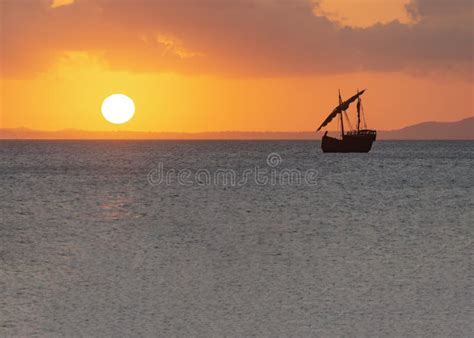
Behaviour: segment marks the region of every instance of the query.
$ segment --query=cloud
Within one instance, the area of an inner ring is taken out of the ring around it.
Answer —
[[[474,7],[472,0],[453,0],[449,1],[443,0],[411,0],[405,7],[408,13],[411,17],[416,19],[423,18],[430,18],[435,17],[443,19],[450,18],[453,16],[460,17],[467,15],[472,19]]]
[[[472,80],[473,42],[473,3],[469,0],[412,0],[407,6],[408,13],[417,21],[413,24],[403,24],[396,21],[364,28],[341,27],[318,13],[317,1],[305,0],[108,0],[76,0],[70,5],[51,8],[52,1],[42,0],[19,1],[15,0],[2,0],[1,5],[1,65],[3,74],[16,76],[47,70],[64,51],[77,50],[101,53],[111,68],[150,72],[170,72],[216,74],[230,76],[279,76],[329,74],[345,72],[369,71],[446,72],[464,74]]]

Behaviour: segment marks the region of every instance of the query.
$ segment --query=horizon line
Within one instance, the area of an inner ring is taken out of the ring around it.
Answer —
[[[303,130],[297,131],[281,130],[283,131],[273,130],[264,131],[258,130],[252,130],[248,131],[240,130],[231,130],[209,131],[152,131],[130,130],[91,130],[71,128],[66,128],[50,130],[39,129],[23,126],[17,127],[0,127],[0,131],[4,130],[8,131],[25,130],[34,132],[47,133],[74,132],[95,133],[130,133],[153,134],[207,134],[230,133],[274,133],[313,133],[317,134],[321,132],[316,130],[316,126],[314,130]],[[382,129],[376,130],[382,132],[389,132],[398,131],[407,128],[429,123],[456,123],[471,119],[474,119],[474,115],[468,117],[452,121],[443,121],[429,120],[407,125],[406,126],[394,129]],[[340,132],[337,130],[328,130],[329,133]]]
[[[40,130],[27,127],[18,127],[14,128],[0,128],[0,140],[145,140],[240,140],[253,141],[260,140],[320,140],[325,132],[313,131],[212,131],[190,132],[156,131],[113,130],[103,131],[76,129],[70,128],[58,130]],[[391,130],[378,130],[378,140],[474,140],[474,115],[460,120],[450,122],[426,121]],[[328,130],[329,135],[338,135],[341,131],[335,130]]]

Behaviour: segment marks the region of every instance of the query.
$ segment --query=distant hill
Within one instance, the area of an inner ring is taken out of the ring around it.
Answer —
[[[10,129],[0,129],[0,139],[120,139],[167,140],[179,139],[190,140],[295,140],[315,140],[320,139],[323,133],[307,132],[245,132],[233,131],[189,133],[155,132],[111,131],[87,131],[70,129],[55,131],[42,131],[25,128],[14,128]],[[456,122],[425,122],[396,130],[384,131],[378,131],[378,139],[397,140],[474,140],[474,117],[470,117]]]
[[[37,139],[41,140],[54,139],[128,139],[151,140],[279,140],[305,140],[318,139],[318,135],[314,132],[246,132],[234,131],[212,132],[187,133],[167,132],[147,132],[125,131],[87,131],[70,129],[66,130],[52,131],[42,131],[25,128],[15,128],[11,129],[0,129],[0,139]]]
[[[474,139],[474,117],[470,117],[456,122],[425,122],[410,126],[401,129],[390,131],[381,131],[379,134],[381,139],[391,139],[420,140],[425,139],[438,140],[436,139],[445,140],[470,140]]]

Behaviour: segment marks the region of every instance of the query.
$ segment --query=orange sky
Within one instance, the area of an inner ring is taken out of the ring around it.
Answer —
[[[91,0],[59,1],[36,0],[28,1],[0,0],[1,40],[0,128],[26,127],[44,130],[66,129],[199,132],[204,131],[303,131],[315,129],[337,102],[338,87],[346,98],[359,88],[368,88],[364,103],[369,126],[380,129],[392,129],[427,120],[453,121],[473,115],[473,30],[471,24],[473,10],[471,1],[394,0],[384,1],[368,0],[311,1],[297,0],[285,2],[268,0],[134,1]],[[119,126],[108,123],[100,113],[101,100],[115,92],[127,94],[136,102],[136,115],[130,122]]]

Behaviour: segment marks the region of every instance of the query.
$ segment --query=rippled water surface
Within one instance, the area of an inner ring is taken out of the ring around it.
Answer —
[[[370,154],[321,154],[318,142],[195,142],[175,141],[147,142],[113,141],[55,142],[1,141],[0,149],[0,335],[69,335],[102,336],[120,335],[205,336],[322,336],[411,335],[468,336],[474,333],[472,254],[473,250],[474,142],[377,142]],[[257,168],[278,174],[277,179],[259,185],[252,176],[243,184],[227,184],[195,178],[198,171],[212,175],[219,170],[233,170],[239,179],[247,169],[254,172]],[[150,172],[162,165],[164,172],[184,170],[189,174],[184,185],[173,179],[169,183],[149,182]],[[278,175],[285,167],[299,173],[316,172],[316,181],[282,183]],[[274,152],[279,160],[270,167],[266,158]]]

